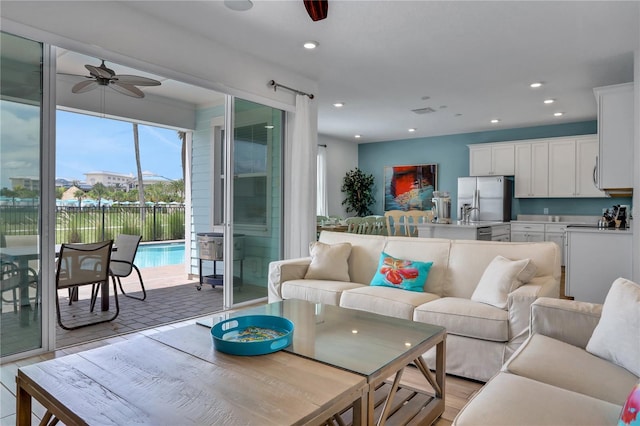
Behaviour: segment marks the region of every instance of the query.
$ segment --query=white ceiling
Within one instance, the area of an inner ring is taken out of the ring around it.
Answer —
[[[254,0],[253,8],[244,12],[230,11],[219,1],[138,1],[118,2],[117,13],[141,12],[163,22],[287,68],[318,83],[318,132],[331,137],[355,141],[354,134],[362,134],[361,142],[367,142],[581,121],[596,118],[596,108],[592,87],[633,81],[633,51],[640,48],[640,3],[636,1],[543,1],[364,1],[330,0],[327,20],[313,22],[307,15],[301,0],[282,1]],[[142,88],[146,92],[182,97],[192,103],[211,102],[211,93],[202,93],[166,80],[160,88]],[[88,58],[69,53],[59,57],[59,67],[66,72],[82,73]],[[121,37],[137,40],[146,36],[140,29],[112,25]],[[319,41],[316,51],[306,51],[300,45],[307,40]],[[433,107],[433,113],[418,116],[411,109]],[[119,74],[134,73],[157,78],[151,75],[112,66]],[[535,90],[528,88],[532,81],[544,81],[542,88]],[[332,106],[336,100],[346,103],[340,110]],[[545,98],[557,99],[553,105],[543,105]],[[561,118],[552,117],[555,111],[565,112]],[[494,117],[501,120],[497,125],[489,122]],[[411,127],[418,129],[414,134],[406,131]]]

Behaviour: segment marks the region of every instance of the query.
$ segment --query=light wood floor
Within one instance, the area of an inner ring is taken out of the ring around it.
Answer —
[[[91,349],[102,346],[120,342],[139,337],[142,334],[151,334],[175,328],[188,324],[194,324],[196,319],[186,321],[143,331],[69,347],[53,352],[0,365],[0,426],[16,425],[16,402],[15,398],[16,392],[15,376],[19,367]],[[447,375],[445,387],[445,411],[442,417],[434,424],[438,426],[446,426],[450,424],[459,411],[474,394],[482,387],[482,383]],[[410,385],[419,389],[431,390],[416,368],[407,368],[403,376],[403,381]],[[32,423],[38,424],[45,412],[44,408],[34,400]]]

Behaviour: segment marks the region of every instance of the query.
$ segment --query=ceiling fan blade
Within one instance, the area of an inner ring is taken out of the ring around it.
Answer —
[[[110,79],[114,76],[106,70],[102,68],[86,64],[85,67],[89,71],[91,75],[98,77],[108,79]]]
[[[58,75],[69,76],[76,77],[91,78],[93,77],[89,76],[83,75],[70,73],[60,72],[55,73]]]
[[[140,76],[130,75],[116,75],[112,78],[119,83],[138,86],[156,86],[161,85],[161,82],[156,80]]]
[[[99,86],[98,85],[97,81],[93,80],[86,80],[88,81],[83,81],[76,84],[72,87],[72,93],[83,93],[94,89]]]
[[[309,15],[313,21],[317,21],[322,20],[326,18],[328,13],[328,0],[303,0],[306,9]]]
[[[144,93],[139,89],[133,85],[121,83],[117,81],[113,81],[109,86],[118,92],[132,97],[139,98],[144,98]]]

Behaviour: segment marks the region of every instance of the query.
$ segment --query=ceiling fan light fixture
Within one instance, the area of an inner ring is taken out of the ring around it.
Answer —
[[[250,0],[224,0],[224,5],[228,8],[235,11],[245,11],[250,10],[253,6],[253,2]]]

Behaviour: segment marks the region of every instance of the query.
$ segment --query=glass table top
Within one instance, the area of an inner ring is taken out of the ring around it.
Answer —
[[[370,376],[405,353],[411,348],[444,332],[443,327],[356,310],[293,299],[245,309],[231,313],[217,314],[211,320],[197,322],[201,325],[209,327],[220,321],[239,316],[250,315],[273,315],[287,318],[294,323],[293,344],[283,350],[359,374]]]

